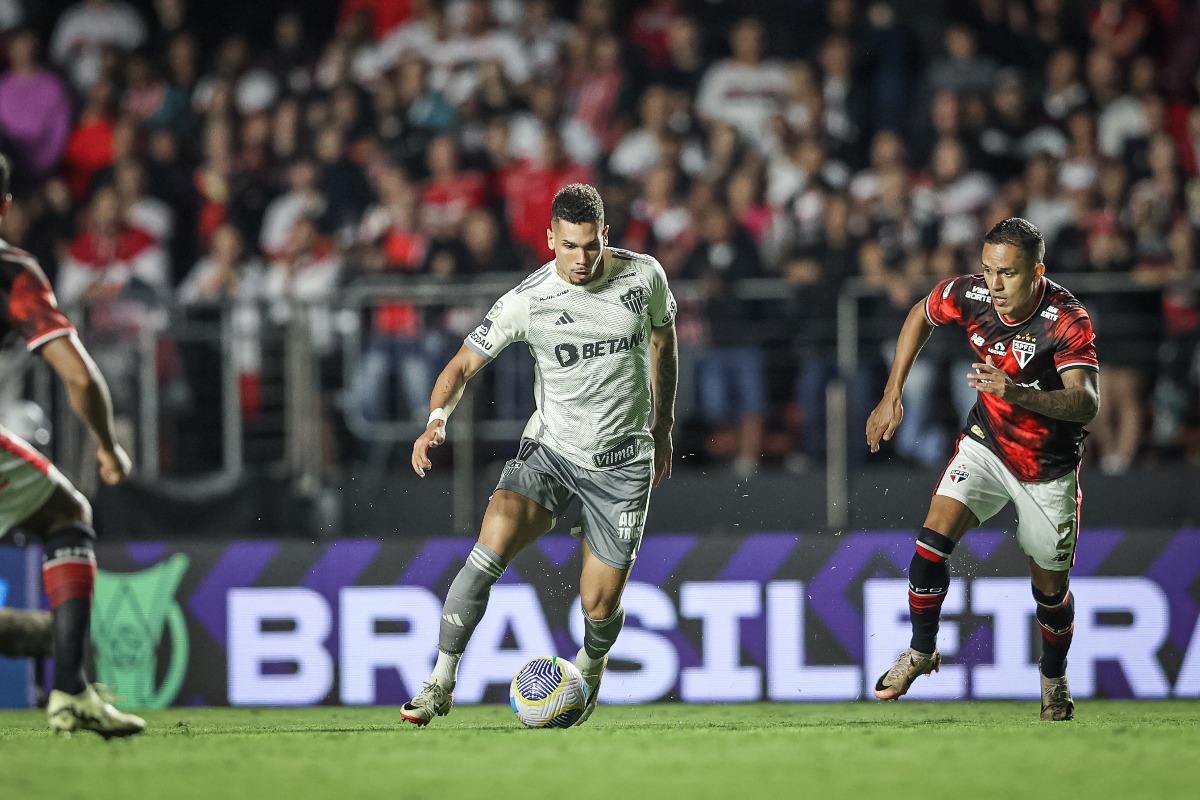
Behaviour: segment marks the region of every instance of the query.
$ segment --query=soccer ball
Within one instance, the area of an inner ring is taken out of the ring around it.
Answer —
[[[574,663],[555,657],[538,657],[525,664],[514,677],[510,689],[510,704],[519,721],[528,728],[565,728],[574,725],[582,715],[587,701],[587,687],[582,675]]]

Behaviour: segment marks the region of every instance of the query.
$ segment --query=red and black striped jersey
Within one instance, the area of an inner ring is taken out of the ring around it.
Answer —
[[[1063,287],[1043,277],[1034,291],[1039,299],[1032,312],[1022,320],[1007,319],[995,311],[982,273],[943,280],[933,290],[925,301],[926,316],[933,325],[958,324],[965,328],[978,362],[985,362],[988,355],[1017,384],[1045,391],[1063,389],[1062,372],[1079,368],[1098,371],[1094,332],[1089,315],[1081,303]],[[1082,455],[1085,432],[1081,423],[1054,419],[1011,403],[982,391],[968,417],[964,432],[994,451],[1020,481],[1037,482],[1052,480],[1075,469]]]
[[[74,327],[61,311],[49,282],[36,260],[29,253],[0,240],[0,339],[6,346],[14,335],[22,338],[31,353],[53,339],[74,333]]]

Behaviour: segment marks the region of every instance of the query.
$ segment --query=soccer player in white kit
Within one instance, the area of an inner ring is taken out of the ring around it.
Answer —
[[[427,430],[415,441],[411,465],[421,478],[432,465],[428,451],[445,441],[447,419],[462,396],[466,383],[511,342],[526,341],[536,361],[536,410],[526,426],[517,457],[507,463],[485,514],[478,540],[450,588],[443,609],[436,665],[422,691],[402,707],[401,719],[421,726],[451,710],[459,659],[485,611],[490,591],[514,556],[553,527],[555,515],[577,497],[583,507],[577,532],[584,539],[580,592],[584,615],[584,641],[575,661],[588,684],[588,702],[580,723],[593,713],[608,654],[625,621],[620,599],[641,542],[651,488],[670,475],[678,357],[674,321],[676,306],[660,264],[650,256],[609,247],[602,200],[594,186],[573,183],[555,194],[546,240],[555,257],[496,302],[481,325],[469,335],[434,384]]]

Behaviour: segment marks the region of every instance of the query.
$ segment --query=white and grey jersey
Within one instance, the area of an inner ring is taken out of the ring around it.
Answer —
[[[653,456],[653,443],[649,428],[652,409],[650,331],[673,324],[677,308],[660,263],[650,256],[607,247],[605,276],[586,285],[574,285],[560,278],[551,260],[496,302],[481,325],[466,337],[464,345],[489,361],[512,342],[526,341],[536,362],[535,396],[537,408],[522,434],[549,447],[574,462],[589,469],[608,469]]]

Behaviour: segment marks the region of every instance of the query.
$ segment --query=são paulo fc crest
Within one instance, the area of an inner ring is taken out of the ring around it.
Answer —
[[[966,481],[969,477],[969,472],[964,468],[960,467],[956,467],[949,472],[949,478],[952,483],[960,483]]]
[[[1036,338],[1028,336],[1019,336],[1012,341],[1011,346],[1011,350],[1020,368],[1024,369],[1033,356],[1036,350]]]
[[[621,295],[620,299],[624,306],[636,315],[642,315],[645,311],[648,305],[648,293],[644,286],[632,286],[626,294]]]

